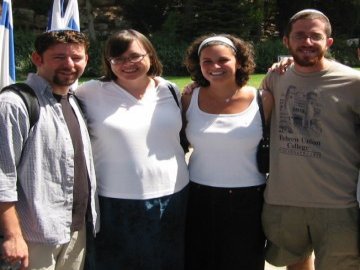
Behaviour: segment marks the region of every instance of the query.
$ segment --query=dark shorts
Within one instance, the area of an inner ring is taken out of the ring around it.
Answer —
[[[136,200],[116,199],[103,197],[99,196],[100,210],[100,230],[95,239],[94,249],[88,246],[87,261],[85,270],[113,270],[117,269],[122,270],[183,270],[184,266],[184,237],[187,195],[188,187],[174,194],[158,198],[145,200]]]
[[[210,270],[228,270],[233,269],[260,270],[264,270],[264,250],[265,240],[262,229],[261,222],[261,214],[263,202],[263,194],[264,186],[260,186],[241,188],[218,188],[201,185],[191,182],[190,185],[187,220],[186,235],[186,269],[191,270],[203,269]]]

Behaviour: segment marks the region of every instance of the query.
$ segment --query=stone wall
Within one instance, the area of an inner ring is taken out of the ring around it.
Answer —
[[[92,0],[88,1],[84,0],[78,0],[80,19],[80,23],[81,31],[88,33],[93,38],[100,38],[108,36],[112,32],[117,29],[126,28],[127,24],[123,19],[122,10],[116,0]],[[45,1],[13,0],[13,16],[14,30],[19,29],[33,31],[37,33],[42,32],[46,30],[48,18],[47,14],[40,14],[35,11],[29,3],[30,2],[34,3],[36,2],[40,3]],[[48,8],[44,7],[43,10],[50,10],[52,5],[53,0],[49,0],[44,2],[50,6]]]

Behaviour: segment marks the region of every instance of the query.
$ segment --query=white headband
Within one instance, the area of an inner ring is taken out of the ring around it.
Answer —
[[[233,42],[229,39],[225,37],[221,36],[214,36],[207,38],[201,42],[201,43],[198,49],[198,54],[199,56],[201,51],[205,45],[211,42],[220,42],[225,44],[229,46],[234,49],[235,52],[236,50],[236,48]]]

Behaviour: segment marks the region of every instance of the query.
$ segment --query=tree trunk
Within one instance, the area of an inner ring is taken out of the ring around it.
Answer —
[[[92,9],[91,0],[86,0],[85,9],[86,7],[86,14],[88,21],[88,26],[89,36],[91,41],[95,41],[96,39],[96,35],[94,27],[94,18],[92,13]]]

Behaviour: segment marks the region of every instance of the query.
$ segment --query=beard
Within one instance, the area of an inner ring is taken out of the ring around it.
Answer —
[[[59,73],[55,73],[53,79],[53,83],[60,86],[70,86],[76,82],[76,80],[81,76],[76,72],[72,72],[71,75],[64,75],[58,72]]]
[[[310,67],[314,66],[320,62],[323,58],[325,54],[325,50],[318,48],[314,48],[315,52],[313,56],[307,56],[302,53],[302,51],[304,48],[305,47],[300,47],[296,49],[289,47],[289,50],[292,56],[293,56],[294,62],[298,64],[300,66],[306,67]]]

